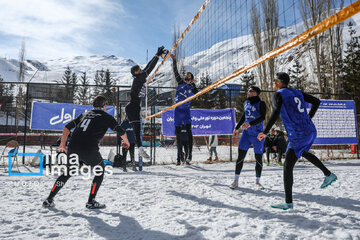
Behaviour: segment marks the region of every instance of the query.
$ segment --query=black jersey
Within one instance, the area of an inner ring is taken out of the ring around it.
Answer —
[[[98,151],[99,147],[99,143],[105,134],[108,128],[118,132],[119,135],[123,135],[125,132],[120,126],[116,120],[110,115],[102,110],[92,110],[85,113],[80,114],[77,118],[67,124],[65,127],[69,129],[75,128],[72,134],[71,140],[69,144],[69,148],[73,150]]]
[[[141,100],[141,98],[145,96],[145,92],[146,92],[145,88],[144,83],[146,83],[146,79],[151,72],[155,67],[158,61],[158,57],[154,56],[143,70],[143,73],[135,75],[134,78],[131,89],[130,97],[131,96],[130,104],[132,104],[140,106]]]

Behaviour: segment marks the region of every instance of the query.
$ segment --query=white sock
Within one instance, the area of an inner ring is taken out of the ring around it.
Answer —
[[[256,182],[257,184],[260,183],[260,177],[256,177]]]
[[[240,175],[239,174],[235,174],[235,180],[238,181]]]

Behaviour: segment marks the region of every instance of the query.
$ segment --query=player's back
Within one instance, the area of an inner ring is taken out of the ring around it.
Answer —
[[[98,151],[98,144],[105,134],[108,128],[113,128],[116,121],[112,116],[105,112],[101,110],[92,110],[79,116],[79,120],[80,121],[76,122],[76,126],[71,139],[69,146],[69,148],[81,150],[94,151]]]
[[[282,106],[280,111],[280,115],[284,125],[288,134],[289,140],[301,138],[303,135],[307,135],[312,132],[316,131],[315,127],[310,117],[307,112],[304,98],[302,93],[300,90],[289,88],[283,88],[277,91],[281,94],[282,100]]]

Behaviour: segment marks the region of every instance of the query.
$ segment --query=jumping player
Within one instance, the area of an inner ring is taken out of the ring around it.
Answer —
[[[286,202],[281,204],[271,205],[271,207],[283,209],[285,210],[293,208],[292,194],[293,178],[293,168],[298,158],[303,157],[308,160],[322,171],[325,176],[325,178],[320,188],[324,188],[328,186],[337,179],[336,175],[330,172],[317,157],[309,152],[310,149],[317,135],[316,129],[311,119],[315,114],[319,106],[321,101],[317,98],[310,95],[306,94],[299,90],[288,88],[288,86],[290,79],[288,74],[283,72],[277,73],[273,82],[273,88],[278,91],[273,96],[273,111],[264,132],[258,135],[258,140],[263,140],[270,129],[278,117],[280,115],[288,135],[289,144],[286,150],[286,153],[284,165],[284,178],[285,198]],[[311,103],[311,109],[309,113],[307,113],[305,102]]]
[[[79,162],[102,170],[101,175],[95,176],[93,180],[88,201],[86,204],[86,208],[93,209],[104,208],[106,204],[101,204],[95,201],[95,197],[102,183],[105,169],[103,159],[99,151],[99,143],[105,134],[108,128],[118,132],[123,140],[122,146],[128,148],[129,144],[125,131],[120,127],[115,119],[106,112],[106,98],[102,96],[96,96],[93,102],[94,109],[85,113],[80,114],[77,118],[70,122],[64,127],[59,148],[56,150],[59,152],[66,152],[69,157],[75,153],[79,158]],[[54,207],[54,197],[65,184],[71,176],[70,164],[68,160],[66,171],[58,177],[47,199],[43,203],[43,208]],[[75,128],[67,149],[65,144],[71,129]]]
[[[131,73],[134,79],[132,84],[130,96],[131,98],[129,104],[125,108],[126,113],[129,119],[131,124],[133,127],[136,143],[139,150],[139,156],[149,159],[150,157],[143,148],[141,139],[140,135],[141,129],[140,117],[141,105],[141,99],[146,95],[144,83],[146,83],[146,79],[156,65],[158,61],[159,57],[164,51],[164,46],[160,46],[156,54],[150,61],[144,69],[142,70],[139,65],[136,65],[131,68]]]
[[[192,158],[193,139],[191,127],[190,102],[190,101],[175,108],[174,116],[176,140],[177,140],[177,165],[180,165],[183,160],[182,148],[181,131],[182,125],[184,125],[187,133],[188,141],[188,154],[185,161],[188,166]],[[185,78],[181,78],[177,68],[177,63],[175,55],[171,54],[171,58],[173,59],[173,70],[178,86],[176,90],[175,103],[182,101],[189,97],[198,92],[198,91],[194,82],[195,82],[193,74],[191,72],[187,72]]]
[[[249,88],[247,95],[247,99],[244,104],[244,111],[242,116],[240,120],[234,130],[232,135],[237,136],[239,128],[244,130],[241,136],[239,143],[238,154],[238,158],[236,163],[235,174],[235,178],[233,182],[230,186],[231,189],[234,189],[238,187],[238,182],[239,176],[243,166],[243,162],[250,146],[253,145],[255,155],[256,163],[255,169],[256,175],[256,179],[255,186],[260,189],[264,189],[260,183],[260,179],[263,165],[262,160],[262,155],[264,151],[264,140],[258,142],[257,138],[258,134],[263,131],[263,122],[265,118],[266,114],[266,106],[264,102],[258,97],[261,92],[260,88],[253,86]]]

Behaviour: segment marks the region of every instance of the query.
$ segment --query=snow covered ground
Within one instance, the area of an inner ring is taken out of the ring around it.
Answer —
[[[308,162],[299,162],[294,168],[294,209],[289,211],[270,209],[269,204],[284,202],[284,194],[281,167],[274,164],[264,168],[261,182],[266,189],[257,191],[254,187],[255,177],[254,162],[246,162],[240,177],[240,189],[232,190],[227,187],[233,180],[234,162],[210,164],[196,163],[190,166],[160,165],[145,167],[143,172],[124,172],[120,169],[114,169],[113,175],[105,177],[97,197],[98,201],[106,204],[108,208],[101,210],[89,210],[84,207],[90,190],[91,179],[85,180],[80,176],[71,178],[55,199],[55,209],[44,209],[40,206],[55,182],[56,176],[29,177],[9,176],[0,169],[0,239],[167,239],[327,239],[360,239],[360,180],[359,176],[360,160],[345,159],[325,162],[326,166],[338,176],[339,180],[325,189],[319,189],[323,179],[322,173]],[[39,168],[27,167],[37,172]],[[21,166],[21,171],[26,170]],[[169,158],[165,155],[161,158]]]

